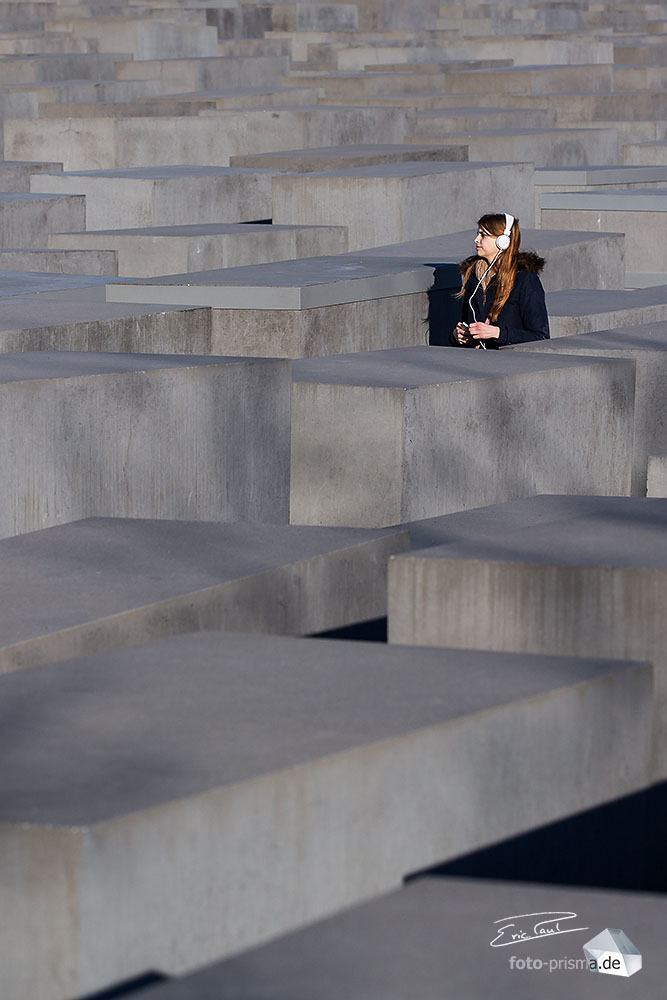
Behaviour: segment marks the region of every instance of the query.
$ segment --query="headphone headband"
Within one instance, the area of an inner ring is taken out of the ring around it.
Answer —
[[[512,227],[514,223],[514,216],[508,213],[504,213],[505,217],[505,228],[503,233],[496,238],[496,247],[501,251],[507,250],[510,245],[510,235]]]

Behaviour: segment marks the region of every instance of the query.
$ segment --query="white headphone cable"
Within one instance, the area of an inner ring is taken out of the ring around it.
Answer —
[[[473,322],[477,322],[474,307],[472,301],[484,279],[495,263],[497,259],[503,251],[499,249],[491,262],[479,280],[475,289],[469,298],[468,303],[473,318]],[[480,340],[480,346],[484,349],[486,349],[486,345]]]

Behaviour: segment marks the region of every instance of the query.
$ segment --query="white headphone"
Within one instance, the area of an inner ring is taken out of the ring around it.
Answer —
[[[508,213],[504,213],[506,222],[504,232],[495,239],[495,244],[499,251],[504,251],[508,249],[510,245],[510,234],[514,221],[514,217]]]

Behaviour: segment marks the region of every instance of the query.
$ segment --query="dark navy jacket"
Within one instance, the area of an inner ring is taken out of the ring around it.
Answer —
[[[549,338],[550,334],[544,290],[539,277],[544,265],[544,259],[531,252],[519,252],[514,286],[505,304],[493,324],[501,328],[498,339],[488,339],[484,341],[485,346],[492,349],[507,345]],[[496,277],[494,273],[485,291],[480,286],[472,300],[477,321],[484,322],[493,303],[496,286]],[[473,269],[467,283],[462,308],[462,320],[471,323],[475,320],[469,306],[469,297],[479,280]],[[469,258],[461,264],[462,270],[470,262]]]

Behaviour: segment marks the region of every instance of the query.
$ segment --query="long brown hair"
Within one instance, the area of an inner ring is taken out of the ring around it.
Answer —
[[[488,313],[488,319],[492,322],[496,321],[513,288],[517,267],[517,260],[521,240],[519,219],[515,217],[509,236],[510,242],[508,249],[499,254],[498,258],[489,274],[496,273],[497,277],[496,291],[493,303]],[[506,225],[506,218],[504,213],[490,213],[482,216],[478,221],[478,228],[497,238],[504,233]],[[462,274],[462,288],[456,297],[463,297],[468,279],[481,258],[470,258],[463,269]]]

